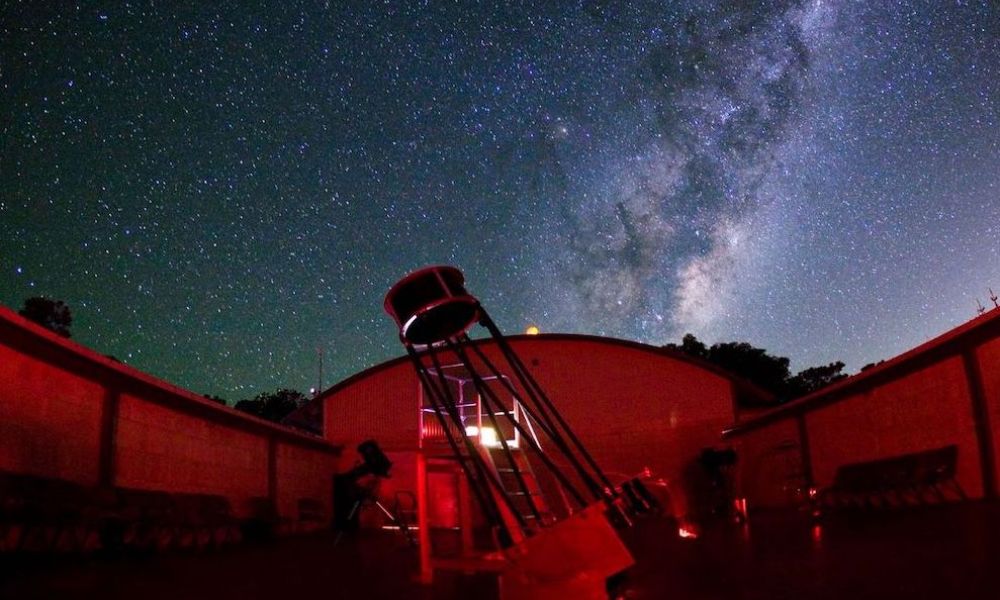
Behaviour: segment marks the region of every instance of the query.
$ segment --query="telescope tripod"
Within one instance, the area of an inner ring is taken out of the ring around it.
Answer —
[[[358,513],[366,504],[377,507],[406,538],[410,546],[417,547],[417,541],[410,527],[385,506],[377,497],[378,481],[377,477],[371,485],[358,487],[359,495],[351,507],[344,522],[345,526],[338,531],[334,541],[334,546],[338,545],[349,525],[358,517]]]

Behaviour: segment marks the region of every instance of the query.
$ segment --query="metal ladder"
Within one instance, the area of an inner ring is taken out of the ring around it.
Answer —
[[[538,480],[525,453],[517,449],[512,448],[509,456],[500,448],[491,447],[486,449],[485,453],[499,480],[505,494],[512,499],[515,509],[528,522],[536,521],[536,526],[543,526],[554,518]],[[515,473],[515,469],[519,472],[525,485],[523,490],[518,484]]]

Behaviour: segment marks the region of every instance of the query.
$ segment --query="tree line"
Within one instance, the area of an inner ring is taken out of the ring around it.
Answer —
[[[708,346],[692,334],[687,333],[679,344],[670,343],[663,346],[704,360],[753,383],[774,395],[773,404],[780,404],[811,393],[847,377],[843,371],[845,364],[841,361],[804,369],[794,374],[789,370],[790,358],[771,355],[765,349],[756,347],[746,342],[723,342]]]
[[[237,400],[233,405],[234,409],[271,421],[280,422],[288,415],[308,402],[309,398],[297,390],[285,388],[280,388],[273,392],[263,392],[250,399]],[[204,398],[228,406],[228,401],[218,396],[205,394]]]

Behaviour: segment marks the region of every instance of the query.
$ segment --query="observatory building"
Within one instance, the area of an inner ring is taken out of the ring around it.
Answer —
[[[605,337],[562,334],[516,335],[506,338],[596,460],[614,482],[642,475],[660,496],[668,495],[672,511],[679,516],[687,511],[689,481],[700,474],[696,462],[701,450],[720,445],[720,432],[733,424],[737,401],[766,399],[766,392],[707,363],[676,351]],[[324,437],[350,448],[367,439],[376,439],[395,464],[391,478],[383,482],[381,494],[384,499],[416,489],[415,468],[420,427],[434,427],[430,419],[420,419],[423,394],[419,380],[406,356],[367,369],[327,389],[304,409],[314,426],[321,422]],[[457,368],[446,377],[464,403],[474,405],[478,400],[472,383]],[[475,342],[494,361],[499,353],[494,340]]]

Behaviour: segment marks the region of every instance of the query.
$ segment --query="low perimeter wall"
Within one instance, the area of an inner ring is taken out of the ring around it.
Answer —
[[[318,498],[331,514],[332,474],[337,471],[340,448],[326,441],[216,404],[103,356],[45,330],[0,307],[0,470],[68,480],[87,485],[104,485],[165,491],[226,495],[237,515],[245,515],[250,497],[270,497],[283,517],[296,518],[299,498]]]
[[[957,480],[971,498],[997,498],[997,439],[1000,434],[1000,310],[994,310],[898,357],[816,393],[742,423],[725,433],[739,452],[739,485],[751,507],[787,507],[800,503],[808,489],[829,487],[839,466],[952,445],[959,446]]]

